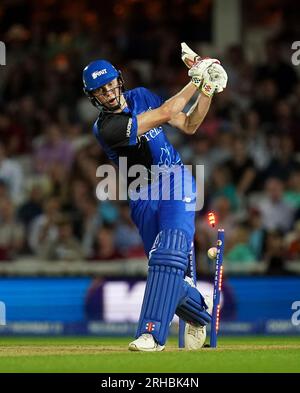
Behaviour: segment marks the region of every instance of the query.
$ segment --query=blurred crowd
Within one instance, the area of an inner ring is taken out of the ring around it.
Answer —
[[[178,1],[176,9],[169,8],[167,20],[161,10],[161,2],[112,1],[99,10],[94,1],[77,2],[52,0],[41,2],[14,0],[0,3],[0,31],[7,45],[7,66],[1,68],[0,99],[0,260],[12,260],[29,254],[44,260],[110,260],[144,255],[141,239],[130,218],[130,213],[126,202],[97,201],[95,191],[99,180],[96,176],[96,168],[108,160],[92,135],[92,124],[98,114],[82,93],[81,71],[88,62],[96,58],[107,58],[122,70],[126,88],[146,86],[166,99],[179,90],[188,80],[185,66],[181,63],[179,43],[184,40],[192,45],[201,40],[211,40],[207,17],[209,1],[204,1],[199,9],[195,6],[196,2]],[[185,164],[205,164],[205,209],[197,215],[196,247],[199,256],[215,243],[215,233],[206,222],[206,212],[212,210],[217,213],[218,224],[226,230],[226,259],[231,265],[268,262],[268,272],[284,272],[284,261],[300,261],[300,84],[296,69],[284,55],[284,43],[278,35],[265,41],[265,58],[250,62],[241,46],[235,45],[224,49],[221,60],[229,76],[228,88],[215,98],[206,119],[194,136],[187,136],[176,130],[168,130],[169,138],[181,154]],[[201,26],[195,31],[194,25]]]

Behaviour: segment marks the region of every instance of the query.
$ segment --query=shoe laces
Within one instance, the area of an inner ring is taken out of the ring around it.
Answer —
[[[152,335],[148,333],[145,333],[140,336],[142,337],[146,340],[149,341],[149,340],[153,340],[153,336]]]

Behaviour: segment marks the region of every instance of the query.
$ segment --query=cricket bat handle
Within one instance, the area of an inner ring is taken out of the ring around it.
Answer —
[[[182,60],[188,68],[191,68],[194,64],[200,60],[201,60],[201,57],[195,52],[184,42],[182,42],[181,45],[181,56]]]

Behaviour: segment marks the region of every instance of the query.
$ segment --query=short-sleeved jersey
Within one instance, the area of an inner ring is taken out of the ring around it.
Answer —
[[[163,126],[153,128],[138,137],[137,132],[137,115],[150,110],[157,108],[162,105],[162,100],[156,95],[145,88],[141,87],[127,91],[124,95],[128,106],[122,113],[114,114],[105,112],[101,113],[94,125],[93,132],[99,142],[110,159],[118,165],[119,157],[126,157],[128,167],[138,164],[143,165],[150,171],[151,165],[165,166],[169,167],[182,164],[180,156],[168,140],[165,134]]]

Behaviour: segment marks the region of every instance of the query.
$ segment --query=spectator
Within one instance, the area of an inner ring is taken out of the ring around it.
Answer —
[[[290,205],[292,207],[296,209],[300,209],[300,169],[295,169],[297,170],[292,171],[290,175],[288,180],[287,189],[284,193],[284,201]]]
[[[141,238],[130,216],[130,211],[128,205],[123,203],[120,208],[120,219],[119,224],[116,229],[116,246],[119,251],[124,255],[129,257],[136,256],[143,256],[145,255],[142,243]]]
[[[69,192],[67,200],[64,206],[65,209],[72,214],[72,216],[78,212],[80,204],[82,200],[88,198],[91,194],[93,190],[90,188],[86,181],[81,178],[77,177],[74,178],[70,180],[68,190]]]
[[[123,258],[125,257],[117,250],[115,243],[114,227],[110,225],[106,224],[98,230],[96,237],[94,253],[90,259],[92,260],[105,261],[113,260]]]
[[[36,149],[35,156],[35,166],[36,170],[40,173],[49,173],[53,166],[59,164],[61,169],[67,172],[69,171],[73,162],[74,156],[73,150],[70,142],[65,140],[62,136],[62,133],[58,125],[58,124],[53,123],[49,124],[46,130],[46,134],[45,141],[41,142],[41,145]]]
[[[33,185],[30,191],[28,199],[24,201],[24,203],[19,207],[18,212],[17,214],[20,221],[24,225],[25,229],[28,229],[32,221],[33,220],[38,216],[42,214],[43,194],[42,188],[37,185]]]
[[[201,125],[201,135],[211,139],[216,138],[221,127],[221,119],[217,116],[216,111],[216,107],[212,106],[209,111],[205,119]],[[197,134],[196,132],[196,137],[198,137]],[[200,130],[196,131],[199,132]]]
[[[0,202],[3,198],[4,199],[9,197],[9,194],[6,183],[1,178],[0,180]]]
[[[218,135],[218,138],[213,142],[215,142],[211,150],[211,157],[213,164],[214,168],[216,166],[222,165],[227,161],[231,159],[232,155],[232,150],[233,138],[234,140],[232,133],[229,131],[220,131]]]
[[[292,107],[288,101],[283,99],[277,102],[276,105],[275,109],[276,113],[276,126],[281,133],[284,134],[292,136],[293,131],[298,129],[297,124],[297,122],[296,124],[292,115]]]
[[[259,88],[255,88],[255,94],[253,102],[252,101],[251,109],[258,113],[261,120],[263,126],[265,127],[272,124],[275,117],[275,110],[274,110],[276,102],[278,98],[278,91],[277,86],[274,80],[265,76],[263,80],[259,81],[258,84]]]
[[[213,200],[219,197],[225,197],[230,201],[231,211],[236,211],[239,206],[239,198],[237,194],[235,186],[232,184],[229,169],[223,166],[217,166],[214,170],[212,174],[210,194],[211,199]]]
[[[81,124],[77,122],[73,122],[67,126],[67,131],[66,136],[67,140],[71,142],[73,151],[76,152],[88,145],[91,141],[92,136],[87,134],[83,134],[83,129],[82,124]]]
[[[55,224],[57,228],[57,235],[55,239],[50,239],[46,240],[44,244],[39,247],[39,258],[52,261],[80,261],[84,257],[82,249],[80,244],[77,239],[73,235],[72,222],[68,217],[60,216],[56,218]]]
[[[98,113],[88,102],[82,93],[81,73],[83,65],[95,58],[107,58],[122,68],[127,75],[127,89],[140,84],[154,88],[164,99],[187,81],[186,70],[179,58],[176,63],[178,37],[182,32],[195,50],[199,49],[199,27],[198,8],[190,7],[190,0],[181,0],[169,15],[168,25],[176,24],[179,29],[172,31],[161,16],[170,9],[167,1],[153,7],[153,2],[136,3],[127,1],[120,7],[102,7],[100,15],[90,3],[81,1],[79,6],[63,7],[58,0],[53,0],[50,5],[40,1],[38,10],[23,1],[3,1],[0,7],[0,31],[8,45],[9,63],[1,68],[0,91],[0,203],[12,198],[18,217],[27,229],[24,235],[33,252],[37,252],[40,244],[54,240],[58,234],[56,216],[63,211],[71,216],[75,237],[81,242],[85,254],[95,253],[92,244],[99,230],[98,225],[113,224],[117,243],[120,248],[108,247],[128,255],[139,253],[138,234],[133,232],[122,205],[110,200],[95,202],[94,197],[99,180],[96,176],[96,167],[107,162],[103,152],[93,138],[90,128]],[[294,217],[300,219],[299,178],[300,128],[300,83],[289,57],[289,46],[283,47],[278,40],[271,39],[266,44],[266,58],[261,65],[261,56],[250,58],[252,51],[251,45],[234,45],[224,49],[222,62],[229,76],[228,88],[221,94],[216,96],[205,120],[194,136],[188,136],[173,129],[177,147],[185,163],[204,164],[207,183],[205,205],[217,210],[220,223],[226,227],[226,246],[233,250],[242,228],[235,232],[236,216],[246,220],[249,230],[249,244],[257,259],[264,257],[267,230],[279,227],[290,246],[290,237],[285,235],[293,224]],[[196,246],[205,252],[215,241],[215,232],[197,217]],[[253,209],[242,210],[255,196],[254,192],[262,190],[261,199]],[[25,182],[45,184],[43,193],[36,188],[26,193]],[[282,31],[295,31],[299,26],[282,19]],[[201,20],[207,20],[211,4],[210,0],[201,11]],[[282,178],[270,193],[268,178]],[[108,189],[114,195],[117,190],[112,178]],[[283,197],[274,196],[281,186],[284,190]],[[186,12],[198,23],[187,23]],[[106,197],[106,190],[102,187],[98,195]],[[201,23],[202,31],[208,31],[206,24]],[[102,232],[111,241],[108,229]],[[135,6],[139,11],[138,18],[134,17]],[[79,23],[72,23],[80,13]],[[52,197],[41,203],[46,194]],[[14,25],[16,16],[20,25]],[[202,52],[206,56],[214,53]],[[108,20],[118,22],[108,24]]]
[[[227,71],[230,82],[230,86],[237,95],[239,100],[243,99],[247,99],[251,91],[251,81],[253,84],[253,71],[245,55],[245,52],[242,45],[231,45],[227,50],[224,64]]]
[[[233,183],[236,187],[237,193],[242,196],[249,192],[254,182],[256,176],[256,172],[253,160],[249,157],[246,148],[244,141],[238,138],[234,142],[232,148],[232,158],[225,163],[225,167],[228,168]]]
[[[23,197],[23,178],[24,178],[21,167],[15,159],[11,159],[7,158],[6,153],[6,149],[4,145],[0,141],[0,179],[5,182],[9,191],[11,197],[15,203],[21,202]]]
[[[278,151],[276,155],[272,160],[269,165],[266,169],[263,174],[264,178],[272,177],[276,177],[282,179],[283,181],[287,181],[290,174],[299,168],[299,164],[296,161],[294,157],[294,150],[293,141],[290,136],[282,136],[279,140],[279,147]]]
[[[285,269],[284,263],[286,256],[286,250],[284,246],[284,240],[282,232],[277,230],[275,230],[267,233],[265,258],[267,263],[267,269],[266,274],[271,275],[287,275],[290,273]]]
[[[9,260],[13,259],[21,253],[24,243],[24,235],[25,235],[23,226],[19,223],[16,220],[15,210],[12,201],[8,198],[3,198],[0,202],[0,260]]]
[[[244,143],[245,143],[250,157],[253,161],[255,165],[256,169],[262,170],[268,165],[271,158],[270,156],[270,152],[267,145],[267,140],[265,135],[262,129],[259,116],[257,112],[253,110],[248,110],[244,116],[245,118],[244,123],[244,131],[245,139]]]
[[[79,228],[80,228],[81,235],[80,238],[83,251],[85,256],[90,257],[92,253],[93,243],[98,231],[102,224],[102,220],[97,208],[97,201],[90,196],[81,200],[78,206],[80,218],[76,223],[76,230],[78,234]]]
[[[265,229],[270,230],[278,230],[287,231],[291,228],[294,218],[294,211],[283,199],[284,186],[283,182],[279,179],[275,178],[271,178],[267,180],[265,187],[265,197],[259,202],[257,207],[262,217],[262,224]]]
[[[12,118],[7,112],[6,114],[3,110],[2,114],[0,111],[0,132],[1,138],[6,147],[7,151],[7,156],[10,157],[25,153],[28,149],[25,128],[21,127],[16,121],[17,120]]]
[[[295,222],[294,229],[289,235],[287,238],[287,258],[292,260],[296,260],[300,261],[300,220],[299,220]]]
[[[239,264],[243,265],[243,264],[256,261],[256,256],[249,244],[249,229],[247,225],[240,225],[235,229],[232,240],[233,246],[229,249],[225,255],[226,261],[232,264]]]
[[[108,200],[103,200],[98,206],[99,213],[104,223],[111,224],[117,224],[119,219],[119,205],[118,205],[112,201]]]
[[[248,220],[247,220],[249,227],[250,232],[249,235],[249,245],[252,251],[254,252],[256,260],[261,260],[263,256],[263,252],[264,248],[266,234],[262,222],[262,217],[260,211],[256,208],[250,208],[248,214]]]
[[[50,185],[50,191],[51,195],[55,196],[60,199],[60,200],[63,205],[67,204],[68,193],[69,191],[68,187],[68,183],[69,175],[64,166],[62,163],[56,162],[58,163],[53,163],[51,167],[49,169],[47,178],[49,179]]]
[[[35,253],[37,252],[41,244],[45,242],[54,241],[57,237],[58,232],[56,222],[61,207],[60,202],[56,197],[51,197],[44,202],[42,214],[39,215],[32,221],[29,232],[29,245],[32,252]]]
[[[197,165],[195,164],[201,165],[199,164],[204,165],[205,175],[205,179],[206,181],[210,179],[211,173],[213,168],[213,164],[214,164],[211,157],[210,145],[210,141],[208,137],[201,135],[200,135],[196,137],[195,138],[193,142],[193,165]]]
[[[281,52],[280,42],[275,39],[269,39],[266,43],[265,47],[266,59],[265,63],[261,65],[256,68],[256,76],[257,82],[268,78],[274,81],[275,84],[280,96],[284,97],[291,93],[297,82],[298,78],[295,69],[292,65],[285,62],[282,57]]]

